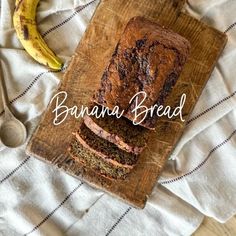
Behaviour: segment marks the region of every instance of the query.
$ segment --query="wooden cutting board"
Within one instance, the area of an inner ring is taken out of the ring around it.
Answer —
[[[185,0],[102,0],[97,9],[73,57],[69,67],[60,86],[59,91],[68,91],[68,97],[66,104],[68,107],[86,105],[88,104],[94,92],[99,86],[103,72],[129,19],[135,16],[144,16],[152,21],[157,22],[169,28],[187,38],[191,43],[191,56],[180,77],[167,102],[172,107],[176,107],[179,103],[181,95],[185,93],[187,97],[183,113],[186,120],[197,101],[227,41],[226,35],[212,28],[188,15],[183,12]],[[182,134],[185,124],[178,118],[173,119],[161,118],[158,122],[155,133],[152,133],[148,147],[141,155],[137,165],[129,176],[124,180],[109,180],[96,174],[92,171],[84,170],[80,165],[68,156],[67,150],[72,137],[72,132],[76,130],[79,122],[73,117],[68,117],[66,121],[57,127],[53,125],[54,114],[51,113],[55,106],[55,101],[49,105],[49,106],[36,131],[33,135],[27,147],[27,153],[49,163],[54,165],[70,174],[83,180],[96,187],[104,190],[124,200],[134,206],[143,208],[159,176],[168,157]]]

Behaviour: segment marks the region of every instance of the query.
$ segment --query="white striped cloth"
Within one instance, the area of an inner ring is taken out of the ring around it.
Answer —
[[[144,210],[137,210],[118,200],[98,190],[92,188],[78,180],[32,157],[25,156],[24,147],[9,150],[2,147],[0,153],[0,235],[7,236],[23,235],[42,236],[67,235],[71,236],[84,235],[150,235],[191,235],[200,225],[205,215],[212,217],[223,223],[236,213],[236,82],[235,78],[236,70],[236,20],[235,16],[236,4],[235,0],[189,0],[187,8],[188,12],[194,16],[228,34],[229,41],[189,121],[183,136],[175,150],[152,194]],[[23,49],[17,38],[12,25],[12,16],[14,8],[14,0],[2,0],[0,15],[0,56],[3,62],[3,67],[9,95],[12,106],[20,116],[27,126],[30,134],[37,124],[61,78],[63,73],[53,73],[35,62]],[[38,11],[39,28],[44,38],[50,46],[64,61],[68,61],[73,53],[99,1],[83,0],[41,0]],[[3,116],[2,105],[0,105],[0,120]]]

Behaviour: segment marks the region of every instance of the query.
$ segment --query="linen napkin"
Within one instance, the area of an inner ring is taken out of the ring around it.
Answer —
[[[235,66],[236,60],[236,39],[235,20],[233,13],[236,9],[236,2],[228,0],[216,1],[189,1],[188,9],[190,13],[194,12],[194,16],[222,31],[226,32],[228,36],[228,43],[222,55],[219,60],[215,69],[200,98],[189,120],[183,136],[172,155],[172,161],[169,161],[161,178],[160,183],[174,193],[195,207],[206,215],[212,217],[221,222],[225,222],[236,213],[236,158],[236,83],[235,78],[236,70]]]
[[[228,29],[229,42],[189,121],[187,128],[163,174],[156,186],[144,210],[137,210],[114,198],[34,158],[25,155],[25,146],[15,149],[6,149],[2,147],[0,153],[0,235],[96,235],[191,235],[199,226],[205,214],[223,222],[236,213],[235,200],[235,177],[236,161],[235,157],[236,137],[236,99],[236,83],[233,77],[235,73],[234,63],[236,59],[235,49],[236,33],[233,26],[236,5],[235,1],[205,1],[199,1],[190,1],[186,9],[194,16],[223,31]],[[46,108],[64,72],[55,73],[36,63],[23,49],[15,34],[12,23],[12,16],[14,8],[14,0],[2,0],[0,15],[0,56],[3,62],[4,75],[12,107],[28,127],[30,136],[39,121],[41,115]],[[84,1],[40,0],[37,17],[40,31],[48,44],[64,61],[69,61],[94,12],[99,1],[83,0]],[[0,105],[0,120],[3,116],[2,105]]]

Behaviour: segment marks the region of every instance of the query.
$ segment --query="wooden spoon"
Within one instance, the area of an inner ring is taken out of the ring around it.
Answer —
[[[1,60],[0,62],[0,89],[2,96],[3,105],[5,112],[3,121],[0,128],[0,139],[3,145],[10,148],[15,148],[22,145],[26,141],[27,135],[26,127],[25,127],[23,123],[16,118],[11,111],[8,105],[8,98],[3,74],[1,64]]]

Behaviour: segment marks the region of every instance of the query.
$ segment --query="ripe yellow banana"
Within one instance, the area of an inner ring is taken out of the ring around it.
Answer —
[[[13,23],[18,37],[20,41],[25,49],[35,60],[44,65],[45,65],[54,70],[60,70],[64,64],[62,62],[47,45],[43,39],[38,31],[36,21],[36,11],[39,0],[16,0],[15,5],[15,9],[13,17]]]

